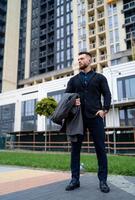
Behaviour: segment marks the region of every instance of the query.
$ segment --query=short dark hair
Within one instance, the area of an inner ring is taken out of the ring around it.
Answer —
[[[79,52],[78,55],[80,55],[84,54],[89,56],[92,57],[92,56],[89,52],[81,51],[83,52]]]

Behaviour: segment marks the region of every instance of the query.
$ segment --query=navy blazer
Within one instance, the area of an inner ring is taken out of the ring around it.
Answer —
[[[67,85],[66,91],[64,92],[69,93],[77,93],[80,95],[82,112],[83,116],[84,116],[87,118],[92,118],[96,116],[97,115],[95,115],[97,111],[102,109],[105,110],[109,110],[111,102],[111,95],[107,81],[106,77],[103,75],[99,73],[93,72],[93,74],[87,85],[88,86],[85,86],[81,78],[81,77],[80,73],[76,75],[70,79]],[[103,96],[103,102],[101,102],[101,96]]]

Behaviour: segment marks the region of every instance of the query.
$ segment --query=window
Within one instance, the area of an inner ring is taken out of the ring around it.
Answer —
[[[21,125],[21,130],[36,130],[37,128],[37,114],[35,112],[36,99],[32,99],[32,100],[23,101],[22,104],[22,110]]]
[[[116,47],[116,51],[114,52],[119,52],[120,50],[120,44],[118,42],[115,47]]]
[[[128,99],[133,98],[135,98],[135,92],[134,88],[135,82],[135,76],[131,76],[129,77],[125,77],[120,79],[119,78],[117,83],[118,87],[118,99],[121,100],[123,98],[130,98]]]
[[[122,109],[119,111],[120,125],[123,126],[135,126],[135,108],[131,108],[133,107],[129,108]]]
[[[61,56],[60,61],[63,62],[64,60],[64,51],[61,51],[60,56]]]
[[[110,31],[110,43],[113,43],[114,39],[113,38],[113,31]]]
[[[119,33],[118,29],[115,29],[115,42],[119,42]]]
[[[9,104],[1,106],[0,107],[0,133],[12,132],[14,131],[14,127],[15,111],[15,104]]]
[[[67,48],[70,47],[70,37],[67,37]]]
[[[65,25],[64,24],[64,17],[62,15],[60,19],[61,21],[61,26]]]
[[[109,27],[111,30],[113,26],[112,17],[109,17]]]
[[[125,81],[126,95],[126,97],[131,98],[135,98],[135,88],[134,90],[135,82],[135,77],[131,77],[133,78],[130,78],[126,80]]]
[[[69,1],[66,5],[66,12],[69,12],[70,10],[70,5]]]
[[[114,27],[117,28],[118,26],[118,16],[116,15],[114,15]]]
[[[60,37],[60,29],[57,29],[57,39],[61,38]]]
[[[61,28],[61,38],[64,37],[64,28]]]
[[[70,60],[70,49],[67,49],[67,60]]]

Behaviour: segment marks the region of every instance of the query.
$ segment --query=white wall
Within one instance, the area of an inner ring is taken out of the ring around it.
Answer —
[[[36,85],[20,89],[11,91],[12,92],[7,92],[0,94],[0,106],[3,105],[14,103],[15,103],[15,118],[14,131],[20,131],[21,129],[21,105],[23,101],[32,100],[30,99],[35,99],[39,100],[47,96],[47,93],[50,92],[62,90],[66,88],[67,83],[70,78],[71,77],[67,77],[63,78],[47,82],[46,82]],[[38,116],[37,125],[37,130],[40,131],[44,130],[45,124],[45,117],[43,116]]]
[[[15,120],[14,131],[19,131],[21,128],[21,107],[22,101],[30,100],[31,99],[35,99],[39,100],[47,96],[47,93],[50,92],[62,90],[66,88],[68,80],[72,77],[66,77],[60,79],[54,80],[36,85],[20,89],[7,92],[0,94],[0,106],[8,104],[15,103]],[[118,101],[117,88],[117,78],[133,75],[135,74],[135,62],[128,62],[130,63],[126,63],[111,67],[107,68],[104,68],[103,73],[106,77],[108,81],[111,92],[112,92],[112,86],[113,88],[113,99],[117,101]],[[107,126],[113,126],[113,123],[115,126],[119,126],[119,114],[118,109],[115,108],[114,114],[110,108],[110,111],[107,116],[106,123]],[[37,125],[37,130],[40,131],[44,130],[45,124],[45,117],[41,116],[38,116]],[[113,121],[114,118],[114,123]]]
[[[135,61],[130,62],[126,63],[125,63],[109,67],[107,67],[103,69],[103,73],[106,77],[107,78],[110,89],[111,90],[112,98],[115,101],[113,102],[118,102],[118,98],[117,83],[117,79],[128,76],[135,75]],[[111,108],[109,112],[106,120],[107,126],[112,126],[114,125],[115,127],[120,126],[119,117],[119,113],[117,108],[115,108],[114,114],[112,109]],[[115,107],[115,104],[114,105]]]

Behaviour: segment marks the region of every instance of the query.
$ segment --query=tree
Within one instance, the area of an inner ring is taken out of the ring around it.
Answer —
[[[42,115],[47,117],[47,118],[51,116],[55,110],[55,107],[56,109],[58,103],[56,101],[53,97],[46,97],[48,98],[44,98],[37,102],[35,110],[37,114]],[[45,152],[47,149],[47,135],[46,126],[45,129]]]
[[[54,98],[52,97],[46,97],[48,98],[44,98],[37,102],[35,111],[36,111],[37,114],[42,115],[48,117],[50,117],[55,110],[58,104]]]

